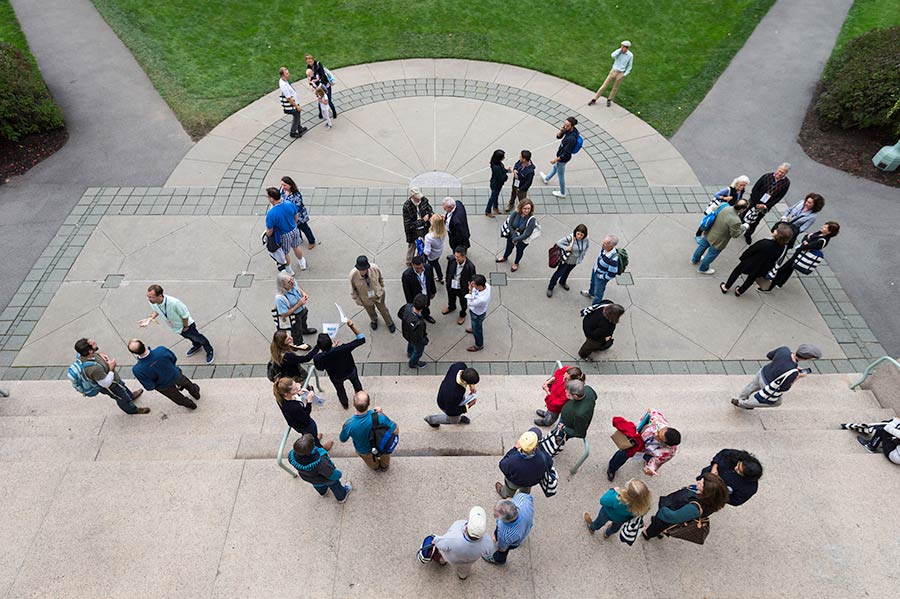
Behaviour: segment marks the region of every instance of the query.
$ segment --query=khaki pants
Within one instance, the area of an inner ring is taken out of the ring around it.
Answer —
[[[365,462],[367,466],[373,470],[377,470],[379,467],[386,471],[389,467],[391,455],[389,454],[383,454],[377,457],[371,454],[358,454],[363,461]]]
[[[369,305],[363,306],[370,319],[370,322],[377,322],[376,307],[386,325],[391,326],[393,322],[391,315],[384,302],[384,298],[373,305]]]
[[[609,94],[608,98],[611,102],[614,98],[621,82],[624,77],[624,72],[611,69],[607,77],[597,92],[594,99],[598,99],[602,94],[611,82],[613,86]]]

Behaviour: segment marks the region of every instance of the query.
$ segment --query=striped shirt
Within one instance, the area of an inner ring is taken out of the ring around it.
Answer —
[[[495,532],[498,549],[503,552],[522,544],[532,529],[534,512],[533,503],[533,497],[527,493],[516,493],[512,499],[513,503],[517,506],[519,511],[517,519],[508,523],[497,518],[496,523],[497,527]]]
[[[604,280],[611,280],[619,273],[618,255],[615,248],[614,248],[608,252],[602,250],[598,256],[594,271],[595,270]]]

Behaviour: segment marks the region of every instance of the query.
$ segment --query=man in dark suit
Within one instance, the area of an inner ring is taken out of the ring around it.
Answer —
[[[750,207],[742,216],[743,222],[750,226],[743,234],[748,245],[752,243],[752,236],[765,214],[781,201],[786,194],[790,186],[790,180],[787,176],[791,168],[791,163],[782,163],[775,171],[761,176],[754,185],[751,191],[749,202]]]
[[[467,249],[463,246],[457,246],[453,256],[449,257],[445,277],[448,299],[448,305],[441,313],[447,315],[456,309],[457,299],[461,305],[457,325],[465,324],[467,309],[467,301],[464,296],[468,293],[469,283],[476,272],[476,266],[467,259]]]
[[[455,249],[460,246],[466,248],[470,248],[470,234],[467,219],[466,209],[461,201],[454,200],[453,198],[448,197],[443,200],[442,205],[445,211],[445,222],[448,234],[448,239],[450,247]]]
[[[416,295],[421,294],[425,295],[430,306],[430,300],[436,296],[436,288],[433,268],[430,264],[425,262],[421,256],[414,256],[411,260],[411,266],[404,271],[401,276],[401,282],[406,302],[412,304]],[[425,321],[434,325],[435,321],[430,314],[430,309],[427,304],[422,311],[422,316]]]

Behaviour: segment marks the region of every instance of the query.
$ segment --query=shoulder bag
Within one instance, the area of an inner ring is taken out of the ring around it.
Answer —
[[[703,517],[702,506],[697,502],[690,502],[697,506],[701,517],[684,522],[672,525],[663,531],[666,536],[673,537],[688,541],[696,544],[703,545],[710,531],[709,519]]]

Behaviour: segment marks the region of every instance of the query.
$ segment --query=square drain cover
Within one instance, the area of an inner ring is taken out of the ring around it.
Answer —
[[[254,274],[240,274],[236,276],[233,287],[241,289],[242,288],[250,288],[252,284],[254,278]]]
[[[507,286],[507,277],[506,273],[498,272],[491,272],[490,275],[490,284],[493,286]]]
[[[125,275],[121,274],[108,274],[106,277],[104,282],[101,286],[101,288],[110,289],[118,288],[124,280]]]

